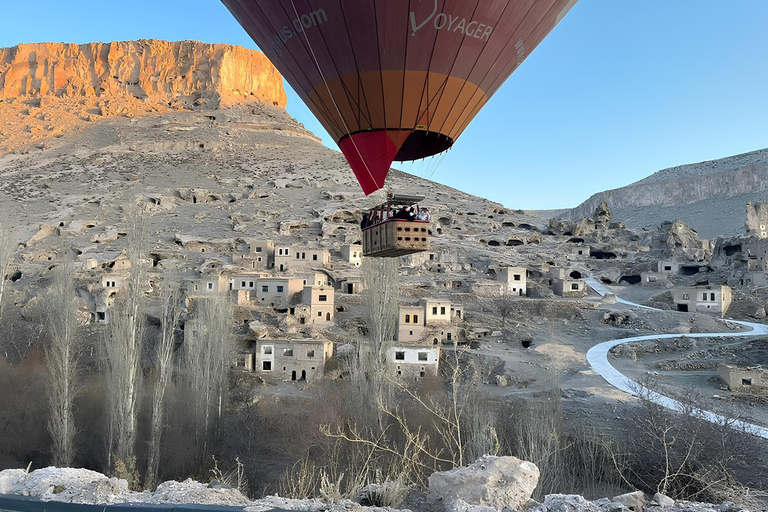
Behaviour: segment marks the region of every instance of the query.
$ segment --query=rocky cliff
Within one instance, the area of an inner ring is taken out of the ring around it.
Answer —
[[[286,102],[281,76],[264,55],[259,52],[225,44],[208,44],[195,41],[178,41],[140,40],[134,41],[84,44],[44,43],[26,44],[0,49],[0,99],[23,97],[98,97],[106,95],[129,95],[141,100],[183,101],[218,100],[223,106],[248,100],[261,101],[284,107]]]
[[[768,148],[727,158],[665,169],[628,186],[598,193],[567,213],[565,217],[575,220],[590,216],[600,203],[606,200],[615,218],[635,227],[655,228],[664,220],[680,219],[696,229],[706,238],[713,238],[719,235],[742,231],[745,219],[744,214],[745,202],[758,200],[768,196]]]
[[[9,48],[0,48],[0,119],[0,151],[25,151],[45,144],[44,140],[61,136],[81,128],[86,123],[113,116],[135,117],[152,113],[186,109],[225,108],[235,104],[260,102],[283,108],[287,102],[280,74],[262,53],[237,46],[186,41],[139,40],[123,42],[78,44],[48,43],[24,44]]]

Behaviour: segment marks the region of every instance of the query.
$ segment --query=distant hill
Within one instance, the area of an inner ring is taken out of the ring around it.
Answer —
[[[597,193],[577,207],[562,213],[562,217],[574,220],[589,216],[602,201],[608,201],[614,219],[624,221],[629,227],[654,229],[664,220],[680,220],[697,230],[702,238],[715,238],[720,235],[742,232],[745,219],[745,202],[768,198],[768,148],[721,159],[679,166],[659,171],[644,179],[624,187]]]

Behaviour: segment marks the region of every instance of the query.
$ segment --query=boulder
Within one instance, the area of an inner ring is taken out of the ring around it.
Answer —
[[[484,456],[468,466],[432,474],[428,479],[429,494],[433,499],[441,500],[447,505],[459,499],[470,505],[479,505],[491,507],[501,510],[505,507],[519,510],[527,503],[538,483],[539,469],[532,463],[509,456],[504,457]]]
[[[613,501],[620,503],[633,512],[643,512],[644,505],[646,501],[646,495],[641,491],[637,491],[628,493],[613,497]]]
[[[653,497],[653,501],[657,504],[662,507],[671,507],[675,505],[675,500],[663,494],[657,492]]]
[[[508,379],[507,379],[506,375],[496,375],[495,380],[496,385],[500,387],[505,387],[509,385]]]

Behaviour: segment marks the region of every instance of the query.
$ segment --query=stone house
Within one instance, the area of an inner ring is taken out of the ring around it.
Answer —
[[[313,339],[301,340],[258,340],[253,342],[253,351],[247,355],[245,367],[263,377],[286,381],[304,381],[313,382],[321,380],[324,376],[325,364],[333,356],[333,344],[329,341]]]
[[[274,263],[275,243],[270,241],[257,240],[253,240],[248,242],[244,248],[239,248],[233,252],[232,259],[232,263],[241,268],[253,270],[266,270],[274,267]]]
[[[302,279],[294,278],[271,277],[267,278],[259,278],[256,284],[255,299],[252,292],[251,298],[258,303],[270,305],[273,308],[286,309],[300,301],[304,285]]]
[[[407,381],[419,381],[428,375],[437,376],[439,368],[440,350],[439,344],[430,346],[405,344],[398,343],[388,349],[386,357],[387,367],[394,375]]]
[[[578,245],[571,246],[566,249],[567,251],[566,256],[568,259],[581,260],[588,259],[590,255],[590,247],[582,244],[576,244]]]
[[[341,253],[342,259],[346,262],[358,267],[362,264],[362,244],[358,244],[344,245],[341,249]]]
[[[457,340],[458,331],[452,324],[453,318],[461,318],[463,310],[460,305],[453,305],[449,300],[435,299],[421,299],[418,305],[406,305],[399,308],[397,332],[396,340],[400,342],[414,343],[418,342],[435,345],[441,342],[452,342]]]
[[[554,293],[564,298],[580,298],[587,295],[586,283],[579,271],[575,271],[567,272],[564,267],[550,266],[550,272],[549,283]]]
[[[269,278],[271,274],[259,272],[246,272],[242,273],[232,274],[229,280],[229,290],[234,291],[242,291],[244,290],[250,292],[252,296],[257,289],[259,280],[262,279]]]
[[[299,323],[320,324],[326,324],[333,321],[335,314],[335,289],[329,286],[305,286],[302,293],[302,303],[308,310],[309,318],[301,317]]]
[[[338,289],[341,293],[352,294],[358,294],[365,290],[365,286],[364,279],[360,276],[346,276],[336,280]]]
[[[314,268],[326,266],[330,265],[330,251],[326,248],[314,248],[298,245],[290,246],[277,246],[275,250],[274,263],[274,268],[282,272],[290,270],[297,271],[308,270]]]
[[[726,313],[730,306],[732,301],[732,291],[730,287],[723,285],[717,286],[677,288],[672,291],[674,304],[676,305],[677,311],[690,312],[695,311],[709,313],[718,315],[722,317]]]
[[[229,292],[230,279],[225,275],[221,273],[210,273],[196,278],[185,280],[185,286],[186,292],[188,297],[196,297],[218,295],[223,295]]]
[[[768,370],[758,367],[753,367],[741,368],[734,365],[722,364],[718,366],[718,376],[724,382],[728,389],[734,392],[744,392],[758,394],[763,394],[768,393]]]
[[[502,267],[496,271],[497,281],[501,282],[504,288],[504,293],[522,296],[527,295],[527,271],[525,267]]]
[[[743,276],[740,281],[739,285],[746,287],[763,287],[768,286],[768,274],[763,271],[747,271]]]

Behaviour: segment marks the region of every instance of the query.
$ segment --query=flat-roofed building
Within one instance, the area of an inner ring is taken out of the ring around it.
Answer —
[[[277,246],[275,254],[275,269],[282,272],[290,270],[295,271],[307,270],[313,268],[327,266],[330,264],[330,251],[326,248],[312,248],[300,245],[293,245],[291,246]]]
[[[678,311],[691,312],[697,311],[714,314],[722,317],[728,310],[732,301],[732,291],[730,287],[723,285],[715,286],[679,288],[672,290],[673,297],[673,301]]]
[[[527,271],[525,267],[503,267],[498,269],[496,273],[497,279],[504,287],[505,293],[514,295],[525,296],[527,293]]]
[[[253,350],[250,356],[252,360],[251,364],[246,363],[246,368],[250,367],[255,372],[266,378],[272,378],[285,381],[318,381],[323,378],[326,362],[333,356],[333,345],[330,341],[311,339],[301,340],[258,340],[253,343]]]
[[[258,279],[256,284],[255,297],[256,302],[263,304],[267,304],[275,308],[285,309],[299,302],[301,298],[301,294],[304,285],[302,279],[292,278],[271,277]],[[252,293],[252,299],[254,298]]]
[[[388,349],[386,357],[387,365],[388,370],[397,377],[407,381],[418,381],[429,375],[438,376],[440,353],[440,345],[434,345],[428,346],[397,343]]]
[[[335,314],[335,289],[329,286],[304,286],[302,294],[302,304],[309,307],[310,323],[315,324],[323,324],[331,322],[334,318]]]

